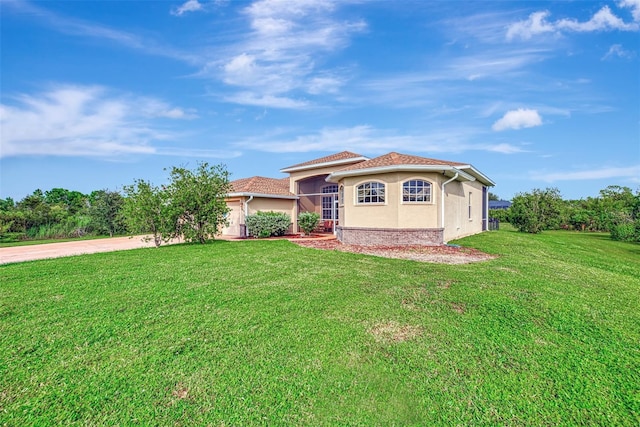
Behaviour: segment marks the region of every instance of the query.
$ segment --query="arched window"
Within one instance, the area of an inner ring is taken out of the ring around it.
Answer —
[[[328,196],[322,196],[322,219],[327,220],[338,219],[338,212],[335,208],[334,203],[335,198],[338,191],[338,185],[329,185],[322,188],[322,193]]]
[[[344,204],[344,186],[342,185],[340,185],[339,190],[339,206],[343,206]]]
[[[431,183],[423,180],[410,180],[403,183],[402,192],[402,201],[405,202],[410,203],[414,202],[418,203],[431,202],[432,198]]]
[[[356,187],[356,196],[357,204],[385,203],[385,184],[378,182],[366,182],[361,184]]]

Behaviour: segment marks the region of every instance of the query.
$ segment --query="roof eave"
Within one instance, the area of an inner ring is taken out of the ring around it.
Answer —
[[[269,198],[282,199],[286,199],[295,200],[300,198],[295,195],[282,195],[262,193],[248,192],[235,192],[231,193],[227,193],[227,197],[254,197]]]
[[[326,167],[343,165],[353,163],[369,160],[369,158],[363,156],[351,158],[313,164],[309,165],[299,166],[294,166],[281,169],[280,168],[280,172],[287,173],[301,171],[321,168]]]
[[[496,183],[478,170],[471,165],[463,165],[465,166],[460,166],[457,168],[462,169],[470,169],[472,172],[480,182],[488,186],[494,186],[497,184]]]
[[[338,183],[340,179],[351,176],[360,176],[380,173],[401,172],[441,172],[446,175],[451,176],[455,176],[455,173],[458,173],[458,180],[465,181],[474,181],[477,179],[469,174],[455,167],[448,165],[394,165],[390,166],[377,167],[345,171],[337,171],[329,175],[325,180],[328,182]]]

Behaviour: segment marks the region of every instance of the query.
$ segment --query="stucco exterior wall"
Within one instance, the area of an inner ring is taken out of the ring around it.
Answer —
[[[342,225],[349,227],[398,228],[439,228],[439,216],[438,201],[440,193],[440,179],[439,174],[417,174],[413,172],[396,172],[392,173],[359,176],[346,178],[341,181],[344,186],[344,206],[340,207],[343,220]],[[410,203],[402,201],[402,185],[406,180],[421,179],[432,183],[432,195],[431,202]],[[384,183],[386,192],[384,204],[356,204],[356,190],[358,185],[370,181]]]
[[[293,213],[296,200],[290,199],[280,199],[259,197],[255,197],[248,205],[248,214],[251,215],[261,211],[273,211],[287,214],[293,220]],[[227,200],[227,204],[231,209],[229,216],[229,226],[222,230],[222,234],[228,236],[240,236],[240,224],[245,224],[244,215],[244,204],[248,199],[248,197],[242,197],[240,198]]]
[[[412,242],[422,241],[423,243],[440,239],[442,243],[458,238],[481,232],[483,220],[483,185],[476,181],[466,182],[454,181],[446,184],[444,197],[442,191],[442,184],[451,178],[439,173],[393,172],[395,173],[375,174],[344,178],[341,183],[344,187],[344,205],[339,206],[343,229],[339,234],[349,241],[365,241],[358,229],[367,230],[370,236],[368,241],[374,241],[380,237],[392,241],[402,238]],[[402,197],[402,186],[405,181],[418,179],[431,182],[431,201],[417,203],[403,202]],[[357,195],[356,189],[359,184],[372,181],[384,183],[386,192],[384,204],[356,204]],[[445,203],[443,228],[441,202]],[[469,205],[471,205],[471,216],[469,216]]]
[[[482,227],[483,185],[476,181],[471,182],[453,182],[446,185],[445,190],[445,223],[444,240],[447,241],[482,232]],[[471,215],[469,215],[469,204],[471,207]]]

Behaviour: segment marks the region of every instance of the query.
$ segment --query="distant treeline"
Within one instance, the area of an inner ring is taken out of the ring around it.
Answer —
[[[513,224],[520,231],[534,233],[555,229],[568,229],[580,231],[605,232],[611,233],[611,237],[616,240],[640,242],[640,189],[634,193],[629,187],[609,186],[599,192],[599,196],[578,200],[563,200],[558,188],[536,189],[528,193],[518,193],[512,201],[512,205],[507,209],[490,209],[490,217]]]

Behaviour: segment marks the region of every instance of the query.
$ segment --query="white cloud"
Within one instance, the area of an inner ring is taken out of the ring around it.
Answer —
[[[238,104],[265,107],[288,109],[300,109],[308,107],[308,103],[304,101],[301,101],[285,97],[270,95],[262,95],[250,92],[241,92],[232,95],[225,98],[226,101]]]
[[[627,8],[631,9],[631,13],[633,18],[635,22],[640,22],[640,0],[622,0],[618,2],[618,6],[621,8]]]
[[[525,109],[520,108],[520,109],[508,111],[503,117],[495,122],[491,128],[495,131],[501,131],[509,129],[518,129],[539,126],[542,124],[542,119],[537,110]]]
[[[602,60],[606,60],[615,57],[623,58],[627,59],[635,56],[635,52],[630,51],[626,50],[619,44],[613,44],[609,49],[606,54],[602,58]]]
[[[274,108],[282,108],[282,99],[290,99],[289,93],[296,91],[302,91],[312,95],[321,95],[327,93],[335,93],[345,80],[330,70],[321,69],[318,65],[320,56],[344,47],[348,44],[352,34],[363,30],[367,26],[361,21],[353,22],[335,19],[332,15],[337,4],[330,0],[303,0],[294,2],[287,0],[259,0],[244,8],[242,12],[247,19],[251,30],[244,40],[231,48],[233,52],[222,63],[214,62],[203,69],[202,74],[221,73],[221,78],[226,84],[241,88],[242,94],[229,96],[237,102],[248,100],[247,105],[269,106],[266,101],[275,100]],[[308,102],[288,104],[287,108],[293,108],[297,105],[306,106]],[[262,100],[256,105],[255,99]]]
[[[163,130],[167,122],[157,123],[158,119],[183,119],[196,117],[194,111],[172,107],[164,102],[153,98],[116,95],[104,87],[64,85],[33,95],[20,95],[16,97],[14,105],[0,104],[0,157],[25,156],[35,155],[113,157],[130,154],[162,154],[170,148],[159,150],[155,146],[158,142],[177,137],[174,132]],[[170,149],[176,152],[182,149]]]
[[[555,26],[552,24],[547,22],[546,18],[551,15],[549,11],[539,11],[531,14],[527,20],[518,22],[510,25],[507,31],[507,39],[510,40],[516,37],[519,37],[526,40],[536,35],[545,33],[554,32],[556,31]]]
[[[421,134],[407,135],[399,134],[392,130],[381,130],[368,125],[359,125],[354,127],[344,128],[324,128],[315,133],[288,137],[263,135],[259,137],[242,141],[236,144],[237,146],[266,152],[283,153],[350,150],[356,152],[375,154],[391,151],[418,152],[428,156],[439,155],[443,153],[458,153],[466,151],[485,151],[509,154],[524,152],[521,148],[508,144],[475,144],[467,142],[477,134],[477,129],[463,128],[448,129]]]
[[[514,23],[508,26],[506,37],[508,41],[517,38],[527,40],[538,35],[548,33],[554,33],[558,34],[564,31],[583,32],[606,31],[636,31],[640,29],[640,0],[624,0],[618,3],[618,6],[622,8],[630,8],[633,16],[633,22],[626,22],[621,18],[614,14],[608,6],[604,6],[592,16],[589,20],[582,22],[572,18],[566,18],[555,21],[549,21],[548,19],[551,15],[549,11],[540,11],[531,13],[528,19]]]
[[[567,171],[550,173],[542,172],[532,172],[531,177],[536,180],[547,182],[566,181],[578,181],[602,179],[622,178],[626,178],[637,182],[640,175],[640,165],[634,165],[636,166],[624,167],[617,167],[597,168],[580,171],[567,172]]]
[[[176,16],[180,16],[188,12],[193,12],[198,11],[203,9],[203,5],[197,0],[188,0],[180,6],[176,8],[172,9],[171,14]]]
[[[558,29],[565,29],[580,32],[590,32],[604,30],[634,31],[638,29],[638,25],[634,23],[627,24],[620,18],[614,15],[608,6],[605,6],[593,15],[593,17],[588,21],[584,22],[580,22],[574,19],[562,19],[555,24]]]

